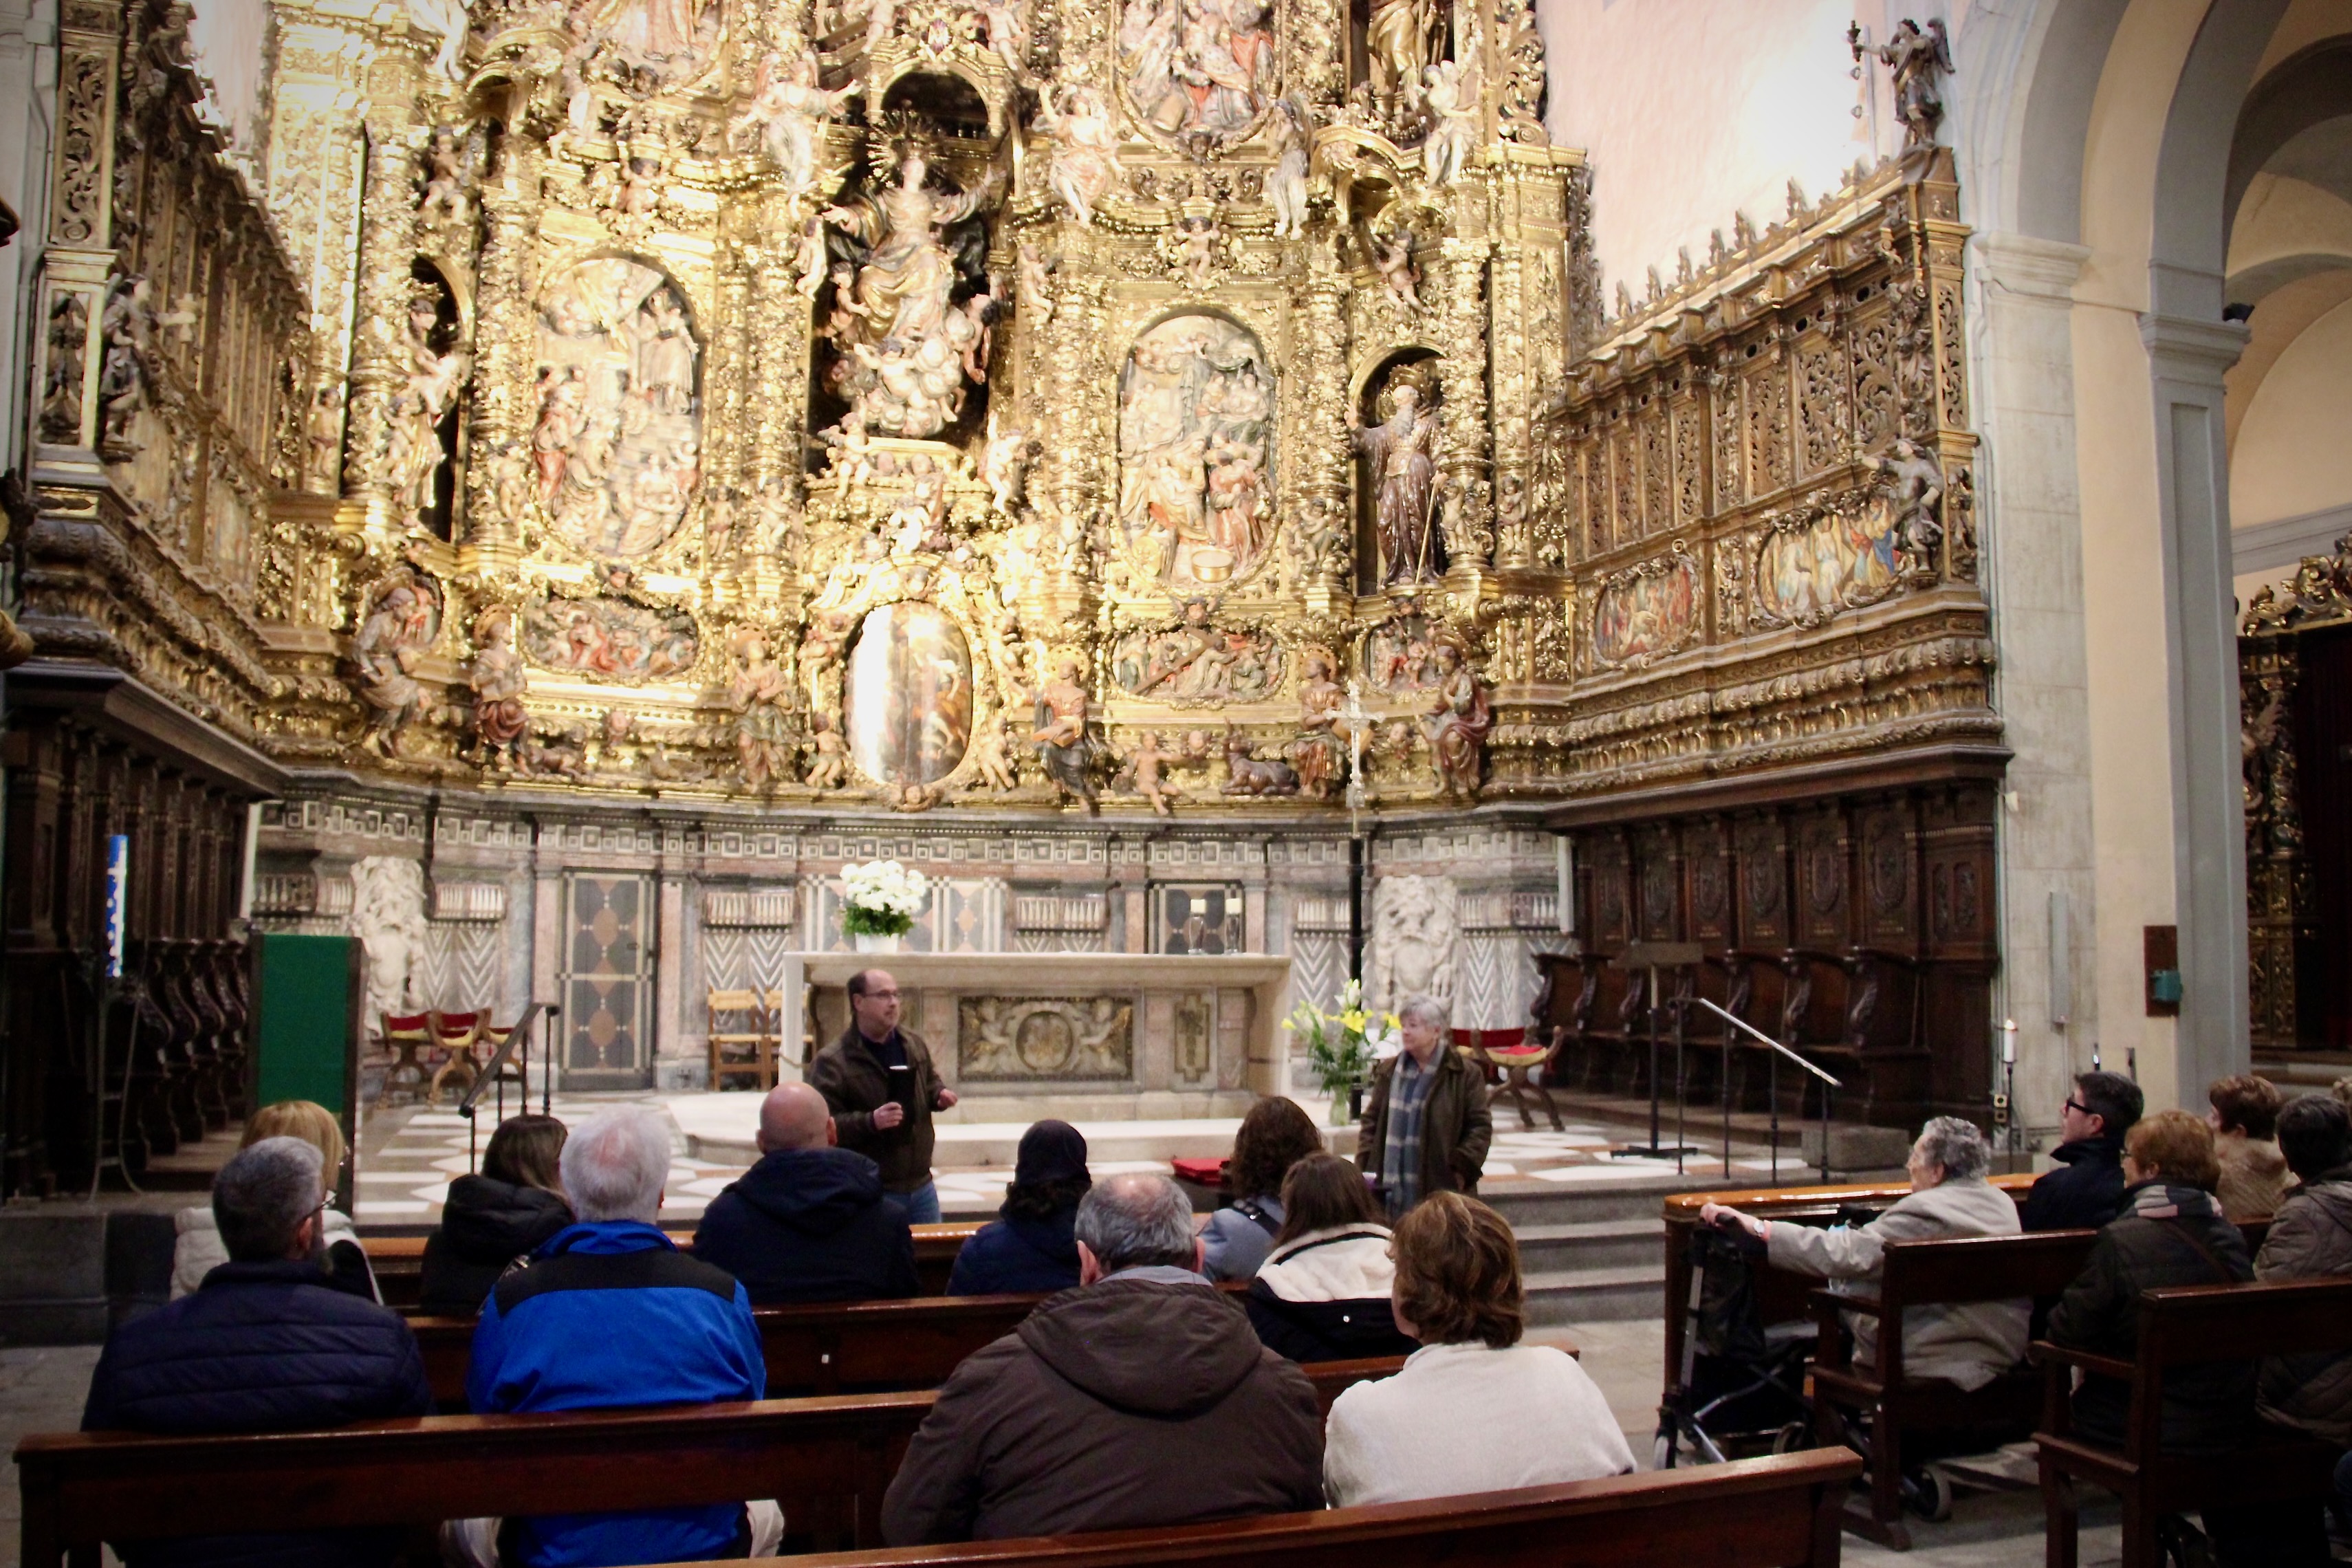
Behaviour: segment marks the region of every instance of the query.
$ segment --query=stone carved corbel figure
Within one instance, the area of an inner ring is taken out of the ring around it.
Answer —
[[[354,894],[348,922],[351,932],[362,941],[366,961],[367,1007],[371,1016],[405,1015],[423,1010],[428,1002],[417,982],[429,935],[425,901],[425,889],[422,866],[416,861],[393,856],[371,856],[356,861],[349,870]]]
[[[473,630],[478,651],[467,677],[474,694],[473,726],[485,762],[520,768],[529,716],[522,700],[527,689],[527,671],[515,647],[516,632],[513,611],[502,605],[493,605],[478,617]]]

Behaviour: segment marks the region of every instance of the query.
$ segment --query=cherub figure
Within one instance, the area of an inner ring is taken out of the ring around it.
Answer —
[[[973,785],[982,785],[997,793],[1011,792],[1018,787],[1017,773],[1001,718],[992,717],[976,728],[971,743],[971,754],[976,769]]]
[[[1213,281],[1221,229],[1213,215],[1185,215],[1175,225],[1174,258],[1177,268],[1194,289],[1207,289]]]
[[[424,153],[425,174],[417,214],[420,222],[429,226],[463,224],[470,215],[470,203],[464,190],[463,148],[455,131],[447,127],[436,128]]]
[[[1052,289],[1052,276],[1057,261],[1045,257],[1033,242],[1024,241],[1017,247],[1016,299],[1018,309],[1034,326],[1041,329],[1052,321],[1055,306]]]
[[[1122,773],[1129,786],[1150,803],[1155,815],[1165,817],[1172,816],[1171,798],[1180,794],[1164,778],[1164,768],[1181,758],[1165,750],[1161,735],[1149,731],[1141,735],[1128,758]]]
[[[844,742],[826,713],[821,711],[812,715],[810,722],[812,753],[803,780],[811,788],[822,791],[840,788],[846,779],[847,755]]]
[[[1007,517],[1013,517],[1024,496],[1028,465],[1040,447],[1036,437],[1024,426],[1013,426],[1001,428],[987,443],[982,475],[992,489],[992,512]]]
[[[1376,231],[1371,235],[1370,261],[1392,300],[1408,312],[1418,313],[1423,308],[1417,290],[1420,276],[1412,259],[1412,232],[1409,226],[1401,226],[1385,237]]]

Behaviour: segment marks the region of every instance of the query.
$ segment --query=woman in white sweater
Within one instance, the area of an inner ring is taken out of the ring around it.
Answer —
[[[241,1135],[240,1151],[268,1137],[294,1136],[319,1149],[331,1195],[348,1150],[335,1114],[315,1102],[288,1100],[262,1107],[249,1118]],[[171,1295],[174,1300],[197,1290],[211,1269],[229,1260],[209,1203],[178,1210]],[[362,1247],[348,1216],[331,1207],[324,1210],[320,1260],[333,1286],[349,1293],[381,1301],[381,1294]]]
[[[1329,1415],[1325,1450],[1325,1489],[1332,1506],[1391,1502],[1554,1484],[1633,1471],[1634,1458],[1601,1393],[1573,1358],[1556,1349],[1523,1345],[1522,1283],[1515,1239],[1507,1223],[1488,1206],[1456,1192],[1437,1192],[1404,1215],[1394,1228],[1392,1310],[1398,1330],[1423,1343],[1396,1377],[1356,1385],[1339,1396]]]

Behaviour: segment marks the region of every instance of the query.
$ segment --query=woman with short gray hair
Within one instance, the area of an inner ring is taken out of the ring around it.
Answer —
[[[1403,1215],[1432,1192],[1453,1191],[1475,1194],[1493,1137],[1485,1077],[1447,1040],[1450,1007],[1433,996],[1416,993],[1397,1006],[1403,1048],[1375,1068],[1359,1133],[1358,1163],[1364,1176],[1374,1184],[1391,1220]]]
[[[1702,1205],[1702,1222],[1746,1231],[1765,1242],[1771,1265],[1783,1270],[1825,1278],[1840,1295],[1874,1296],[1881,1276],[1885,1242],[1948,1237],[2015,1236],[2021,1233],[2016,1202],[1987,1182],[1991,1150],[1982,1131],[1964,1119],[1939,1116],[1925,1123],[1906,1164],[1913,1191],[1874,1221],[1859,1226],[1812,1227],[1788,1221],[1767,1222],[1718,1204]],[[1906,1384],[1943,1380],[1973,1391],[2016,1366],[2026,1350],[2029,1304],[2021,1300],[1911,1307],[1904,1315],[1902,1346]],[[1875,1361],[1876,1320],[1849,1314],[1856,1365]]]

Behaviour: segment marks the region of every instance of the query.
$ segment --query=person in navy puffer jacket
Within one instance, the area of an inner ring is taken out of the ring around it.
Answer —
[[[1078,1131],[1065,1121],[1047,1120],[1032,1124],[1019,1142],[1013,1180],[1008,1186],[999,1219],[983,1226],[959,1251],[947,1289],[950,1295],[1059,1291],[1078,1286],[1081,1268],[1073,1228],[1078,1205],[1091,1186],[1086,1142]]]
[[[678,1251],[656,1224],[670,1160],[669,1127],[658,1114],[641,1106],[602,1112],[572,1131],[561,1154],[561,1180],[578,1221],[541,1246],[527,1267],[502,1277],[485,1303],[473,1341],[467,1396],[475,1413],[535,1412],[753,1400],[764,1397],[766,1368],[747,1292],[725,1271]],[[647,1563],[774,1554],[783,1521],[772,1500],[643,1510],[453,1521],[444,1529],[445,1554],[492,1568],[500,1561],[528,1568]]]
[[[878,1164],[863,1154],[836,1146],[836,1127],[823,1095],[804,1084],[785,1084],[772,1089],[761,1105],[758,1164],[712,1199],[696,1233],[694,1254],[738,1278],[756,1304],[907,1298],[919,1293],[908,1220],[899,1202],[885,1194]]]
[[[230,1260],[208,1270],[197,1289],[114,1331],[93,1374],[82,1429],[125,1430],[164,1435],[208,1435],[318,1429],[369,1418],[426,1414],[433,1400],[415,1337],[397,1314],[335,1287],[320,1262],[326,1173],[319,1149],[298,1138],[280,1136],[260,1140],[234,1157],[215,1178],[211,1208]],[[265,1568],[354,1568],[388,1563],[403,1539],[395,1529],[264,1533],[121,1542],[116,1552],[131,1568],[193,1568],[217,1563],[257,1564]]]

